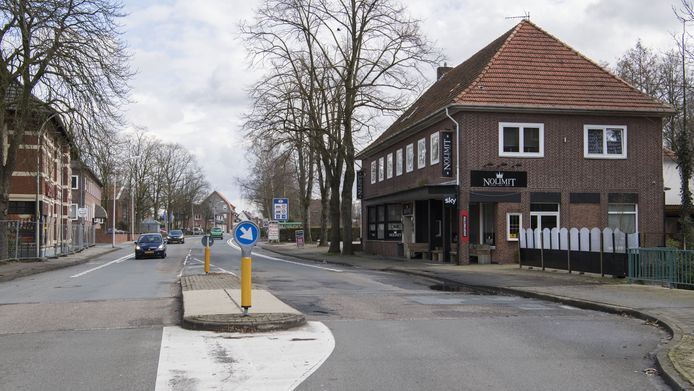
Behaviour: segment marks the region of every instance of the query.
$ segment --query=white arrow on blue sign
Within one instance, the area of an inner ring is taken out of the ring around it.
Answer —
[[[256,224],[250,221],[245,221],[238,223],[234,230],[234,238],[237,244],[242,247],[251,247],[255,244],[258,239],[259,235],[259,229]]]

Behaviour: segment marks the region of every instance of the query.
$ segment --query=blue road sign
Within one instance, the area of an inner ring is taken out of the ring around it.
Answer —
[[[279,221],[288,221],[288,198],[273,198],[273,219]]]
[[[201,242],[204,247],[208,247],[207,246],[209,240],[209,244],[210,248],[213,244],[214,242],[214,239],[208,235],[204,235],[201,239]]]
[[[239,246],[249,248],[256,244],[257,239],[258,241],[260,231],[256,224],[250,221],[244,221],[237,224],[234,230],[234,239]]]

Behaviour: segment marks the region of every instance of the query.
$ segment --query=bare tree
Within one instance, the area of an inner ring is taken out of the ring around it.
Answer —
[[[254,24],[242,26],[242,30],[249,39],[249,48],[255,59],[291,70],[296,80],[300,80],[299,91],[313,128],[322,132],[311,138],[321,140],[313,145],[320,149],[324,178],[330,189],[330,211],[332,230],[329,252],[340,252],[339,228],[342,220],[342,253],[352,254],[352,196],[355,174],[354,169],[355,159],[354,140],[364,123],[360,118],[368,110],[387,112],[403,110],[412,98],[412,90],[417,91],[423,81],[421,69],[423,65],[440,63],[441,57],[423,37],[419,29],[419,22],[407,16],[404,8],[391,1],[336,0],[292,1],[268,0],[259,10]]]
[[[73,138],[84,145],[98,146],[108,135],[107,130],[120,123],[118,107],[125,99],[127,92],[127,81],[131,75],[128,66],[128,58],[119,28],[118,19],[122,16],[120,4],[107,0],[54,1],[2,0],[0,5],[0,122],[2,129],[0,145],[0,220],[7,217],[10,179],[16,167],[19,146],[30,129],[38,130],[40,122],[51,118],[62,122]],[[14,131],[9,133],[9,123]]]

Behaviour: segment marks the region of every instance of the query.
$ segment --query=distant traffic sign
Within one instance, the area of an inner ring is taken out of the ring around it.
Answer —
[[[86,208],[78,208],[77,213],[78,217],[79,217],[83,218],[87,216],[88,212],[88,209]]]
[[[273,220],[284,221],[288,221],[288,198],[273,198]]]
[[[243,221],[238,224],[235,228],[233,237],[237,244],[243,248],[249,249],[254,246],[259,236],[259,229],[256,224],[250,221]]]
[[[208,240],[209,242],[209,246],[212,246],[214,242],[214,239],[208,235],[204,235],[201,239],[201,242],[204,247],[207,247],[208,245]]]

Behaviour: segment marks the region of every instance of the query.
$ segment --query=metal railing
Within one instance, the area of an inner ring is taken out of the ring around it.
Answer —
[[[39,228],[39,245],[38,258],[66,255],[80,251],[95,244],[95,227],[91,224],[80,224],[76,223],[58,224],[55,220],[45,221],[38,223],[31,221],[8,220],[0,222],[0,261],[10,260],[37,259],[37,241],[36,228]]]
[[[694,251],[690,250],[682,250],[667,248],[639,248],[628,250],[628,281],[633,281],[654,282],[664,284],[672,288],[694,289]]]

